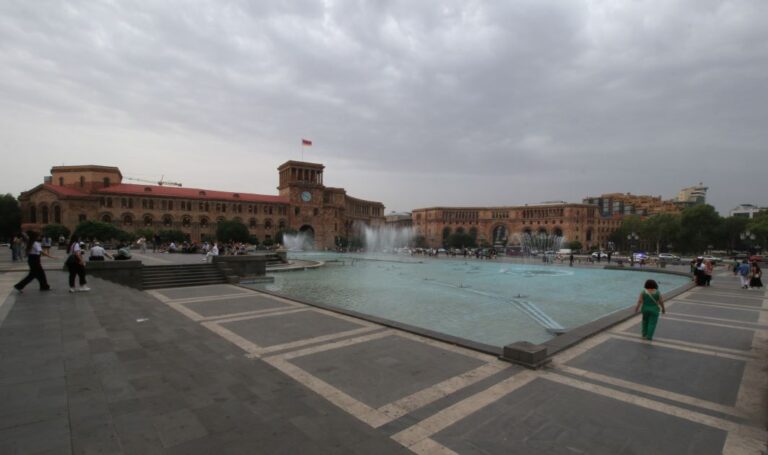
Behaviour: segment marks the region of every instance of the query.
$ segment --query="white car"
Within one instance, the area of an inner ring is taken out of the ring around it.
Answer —
[[[674,255],[670,253],[659,253],[658,258],[659,261],[664,262],[676,262],[680,261],[680,257]]]
[[[598,258],[602,259],[606,259],[608,258],[608,254],[604,252],[596,252],[598,251],[591,253],[591,257],[594,259],[598,259]]]

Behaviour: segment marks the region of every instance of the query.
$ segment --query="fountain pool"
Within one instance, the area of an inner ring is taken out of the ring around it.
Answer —
[[[543,342],[553,337],[560,330],[573,328],[634,304],[645,280],[651,278],[658,282],[663,293],[689,283],[687,277],[649,272],[623,271],[536,264],[523,264],[489,261],[417,258],[392,256],[325,253],[290,253],[288,257],[327,261],[324,267],[297,272],[274,274],[275,282],[252,286],[303,300],[351,310],[494,346],[502,346],[516,341]]]

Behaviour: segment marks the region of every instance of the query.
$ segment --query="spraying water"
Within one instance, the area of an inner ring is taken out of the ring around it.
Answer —
[[[311,236],[304,232],[300,232],[293,234],[289,234],[287,233],[283,234],[283,243],[286,249],[290,251],[303,251],[312,249],[313,245]]]
[[[410,227],[404,227],[386,226],[375,228],[364,226],[362,230],[364,240],[367,251],[374,252],[394,252],[396,249],[410,246],[415,236],[414,228]]]

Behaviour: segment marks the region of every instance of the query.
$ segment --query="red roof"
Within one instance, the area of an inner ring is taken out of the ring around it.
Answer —
[[[76,197],[85,197],[89,196],[88,193],[83,192],[73,188],[64,186],[58,186],[51,184],[46,183],[42,185],[42,188],[49,190],[61,196]]]
[[[245,193],[240,193],[217,191],[192,188],[184,188],[168,186],[129,184],[118,184],[97,190],[97,194],[110,194],[140,196],[166,197],[192,199],[197,200],[208,200],[242,202],[277,203],[289,204],[289,199],[281,196],[264,195]]]

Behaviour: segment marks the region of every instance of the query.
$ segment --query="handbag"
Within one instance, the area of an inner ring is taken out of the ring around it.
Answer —
[[[77,260],[74,255],[74,254],[69,254],[64,264],[67,268],[70,268],[77,264]]]

